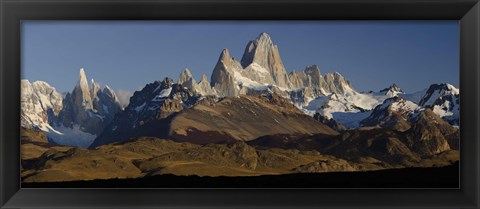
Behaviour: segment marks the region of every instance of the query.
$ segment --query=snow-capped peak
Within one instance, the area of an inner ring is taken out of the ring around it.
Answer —
[[[387,108],[391,111],[397,111],[401,110],[404,111],[414,111],[420,109],[421,107],[416,104],[415,103],[404,99],[399,97],[394,97],[392,98],[386,99],[382,105],[381,105],[374,109],[377,110],[384,110]]]
[[[452,85],[447,83],[442,83],[440,84],[432,84],[427,90],[425,94],[419,102],[420,105],[425,106],[430,106],[434,105],[435,101],[442,97],[449,95],[459,95],[459,89],[458,89]]]
[[[387,88],[380,90],[380,93],[384,93],[383,94],[388,96],[390,97],[394,97],[398,95],[399,94],[404,93],[402,89],[398,87],[394,82],[392,85],[391,85]]]
[[[415,113],[424,109],[413,102],[412,102],[399,97],[395,97],[386,99],[382,104],[375,107],[371,114],[365,119],[359,123],[363,126],[372,126],[379,125],[383,127],[391,126],[395,126],[400,129],[405,130],[409,128],[409,127],[405,122],[411,118]]]
[[[404,91],[400,88],[394,83],[387,88],[380,90],[380,92],[394,91],[397,92],[402,92]]]
[[[460,94],[460,90],[454,86],[448,83],[444,84],[448,87],[447,88],[452,94],[456,95]]]

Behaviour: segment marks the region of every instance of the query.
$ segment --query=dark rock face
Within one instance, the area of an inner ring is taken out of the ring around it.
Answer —
[[[451,147],[458,149],[458,129],[453,128],[453,127],[434,113],[429,109],[426,109],[426,110],[422,112],[415,118],[411,119],[412,123],[412,128],[408,132],[407,145],[413,150],[418,153],[422,156],[427,156],[440,153],[451,149]],[[452,147],[450,145],[452,143]]]
[[[414,162],[422,158],[433,156],[453,149],[458,149],[458,141],[459,139],[458,130],[443,120],[429,109],[427,109],[410,119],[411,128],[407,130],[402,130],[375,128],[368,130],[351,130],[342,134],[340,142],[331,149],[335,155],[342,156],[355,156],[356,154],[374,157],[378,159],[385,160],[390,163],[396,163],[408,161]]]
[[[342,94],[346,93],[349,89],[352,89],[350,82],[345,79],[342,75],[337,72],[333,73],[328,73],[324,75],[325,85],[324,89],[328,92],[336,93],[338,94]]]
[[[318,113],[317,113],[312,117],[316,120],[324,124],[337,131],[342,131],[346,129],[344,125],[343,127],[343,124],[339,123],[332,118],[329,119],[322,115]]]
[[[160,107],[158,112],[157,110],[157,114],[156,118],[161,119],[166,118],[172,114],[183,110],[183,106],[182,105],[181,100],[173,99],[166,99],[163,104],[162,103]]]
[[[118,113],[108,127],[97,138],[91,146],[93,147],[114,142],[127,140],[129,138],[135,136],[141,136],[141,132],[135,132],[138,128],[150,123],[166,119],[173,114],[181,111],[186,108],[190,107],[196,103],[200,96],[194,94],[190,89],[179,84],[174,84],[173,80],[168,77],[161,81],[156,81],[147,85],[140,91],[135,92],[133,96],[130,98],[130,102],[123,112]],[[160,132],[168,130],[156,130]]]
[[[396,131],[390,131],[383,129],[373,129],[371,130],[351,130],[344,133],[340,136],[338,141],[333,142],[325,152],[330,153],[335,156],[344,156],[348,159],[352,160],[356,160],[360,158],[369,156],[387,163],[394,164],[408,164],[419,160],[420,158],[418,154],[410,150],[402,141],[404,134]]]
[[[419,102],[419,105],[424,106],[431,106],[437,99],[436,95],[441,95],[445,93],[445,91],[449,91],[449,86],[448,88],[447,84],[432,84],[428,89],[425,94]]]
[[[460,109],[459,111],[460,106],[459,103],[460,91],[452,85],[444,83],[440,84],[432,84],[427,90],[425,94],[419,102],[419,106],[420,105],[427,108],[431,108],[436,114],[441,116],[446,121],[453,125],[459,125]]]
[[[321,88],[325,87],[325,81],[320,72],[320,70],[318,66],[316,65],[310,65],[312,66],[308,66],[303,70],[304,74],[310,77],[311,86],[317,88]],[[305,80],[304,77],[303,80]]]
[[[105,118],[105,123],[110,123],[113,119],[116,114],[122,111],[119,101],[116,95],[112,89],[110,87],[106,86],[101,92],[99,90],[97,93],[95,98],[94,96],[93,104],[93,108],[96,109],[99,114],[104,116]]]

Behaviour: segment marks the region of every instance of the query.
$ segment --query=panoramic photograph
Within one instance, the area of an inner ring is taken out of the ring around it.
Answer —
[[[23,188],[458,188],[460,151],[459,21],[23,21],[21,31],[21,105],[20,109],[21,179]]]

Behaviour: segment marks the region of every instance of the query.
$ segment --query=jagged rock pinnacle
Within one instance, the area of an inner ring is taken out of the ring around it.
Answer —
[[[208,79],[206,74],[204,74],[203,73],[202,78],[200,82],[208,82]]]
[[[196,82],[195,81],[189,69],[187,68],[186,68],[181,72],[178,82],[180,84],[184,84],[191,85]]]

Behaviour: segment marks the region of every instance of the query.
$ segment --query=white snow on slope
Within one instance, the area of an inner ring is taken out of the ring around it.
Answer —
[[[268,86],[269,85],[262,84],[252,80],[242,75],[242,73],[237,70],[234,69],[234,80],[240,85],[254,89],[259,90],[263,90],[267,88]]]
[[[433,106],[433,112],[440,116],[441,117],[447,120],[453,120],[458,119],[460,115],[460,111],[458,106],[459,102],[459,97],[453,97],[453,101],[445,100],[442,104],[438,104]]]
[[[393,104],[391,108],[395,110],[400,109],[408,111],[414,111],[419,109],[418,102],[425,96],[427,89],[410,94],[402,93],[398,92],[394,94],[390,94],[383,92],[359,93],[352,89],[347,89],[345,94],[341,95],[337,94],[333,94],[318,97],[312,100],[306,105],[301,108],[306,114],[313,115],[317,112],[328,118],[332,118],[341,123],[348,128],[355,128],[359,126],[359,122],[371,115],[373,109],[379,105],[383,105],[379,108],[385,108],[392,104],[394,100],[384,103],[386,99],[391,98],[395,95],[408,101],[396,104]],[[447,103],[444,106],[435,108],[433,111],[442,117],[445,116],[453,115],[453,113],[449,113],[445,111]],[[452,91],[455,91],[456,87],[451,86]]]
[[[50,126],[46,127],[48,130],[41,129],[43,130],[48,138],[54,142],[61,145],[70,146],[74,146],[85,147],[85,148],[91,145],[96,137],[96,135],[95,135],[81,131],[79,126],[74,124],[73,128],[69,128],[61,126],[56,127],[52,127]]]
[[[424,106],[432,106],[437,99],[442,95],[443,91],[434,91],[427,101],[424,104]]]
[[[268,70],[258,64],[254,62],[247,67],[248,69],[249,67],[254,69],[257,73],[264,76],[267,76],[271,73]]]
[[[398,97],[414,102],[418,104],[419,104],[420,101],[426,93],[428,89],[426,89],[413,93],[408,94],[406,93],[402,94],[398,94]]]
[[[321,96],[311,101],[304,107],[305,111],[316,111],[328,118],[339,119],[334,117],[333,113],[356,113],[361,112],[363,108],[363,110],[370,110],[383,102],[389,96],[378,94],[371,94],[359,93],[353,90],[349,89],[344,95],[335,94],[331,94],[327,96]],[[361,113],[362,117],[365,115]],[[339,114],[336,116],[340,116]]]
[[[415,111],[420,109],[422,108],[413,102],[406,100],[403,101],[405,102],[396,102],[391,105],[391,110],[396,111],[400,110],[409,111]]]
[[[168,87],[170,88],[164,89],[162,90],[157,97],[162,98],[168,97],[171,93],[172,89],[172,87]]]

